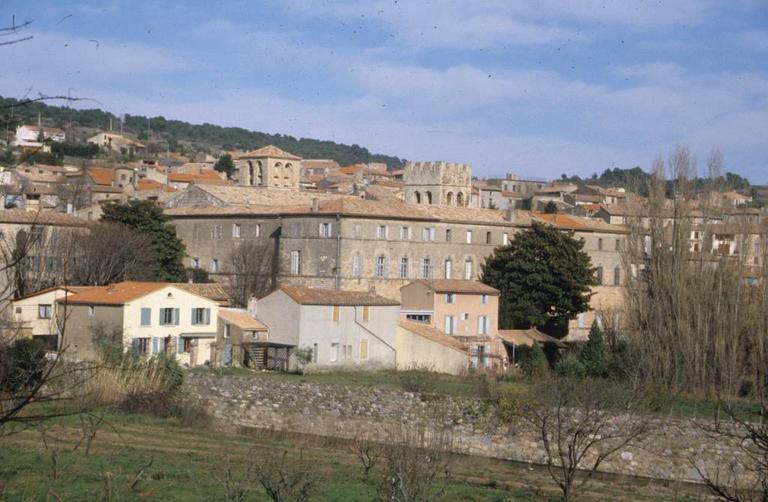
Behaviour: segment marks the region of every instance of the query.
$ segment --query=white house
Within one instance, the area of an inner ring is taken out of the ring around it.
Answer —
[[[278,289],[255,302],[255,313],[269,330],[268,342],[279,345],[311,350],[311,361],[305,369],[327,369],[349,367],[395,367],[396,361],[395,335],[400,313],[399,302],[370,293],[321,289],[290,285],[281,285]]]
[[[18,147],[39,148],[43,147],[43,141],[52,141],[60,143],[64,142],[66,138],[65,132],[62,129],[50,127],[45,127],[34,125],[21,125],[17,127],[15,137],[13,144]]]

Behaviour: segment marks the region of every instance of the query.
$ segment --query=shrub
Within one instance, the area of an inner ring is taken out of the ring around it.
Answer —
[[[419,367],[414,368],[397,372],[397,377],[401,386],[405,391],[415,393],[422,394],[433,393],[436,388],[436,381],[437,375],[428,369]]]
[[[562,377],[584,379],[587,375],[587,371],[583,363],[578,359],[574,357],[567,357],[558,362],[558,363],[555,367],[555,372]]]
[[[534,343],[533,347],[528,351],[526,356],[521,359],[521,368],[526,375],[530,377],[541,376],[547,373],[549,368],[549,364],[545,354],[539,345]]]
[[[605,354],[605,346],[603,332],[595,321],[591,327],[588,340],[582,349],[579,359],[585,370],[587,375],[591,377],[605,377],[607,368]]]
[[[15,341],[0,356],[0,388],[5,391],[15,393],[25,389],[31,389],[40,384],[44,376],[47,363],[44,344],[31,338],[22,338]]]

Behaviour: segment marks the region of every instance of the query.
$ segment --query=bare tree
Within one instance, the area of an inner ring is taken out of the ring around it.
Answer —
[[[533,383],[526,396],[505,401],[506,410],[502,410],[504,416],[517,420],[523,430],[536,435],[542,444],[547,468],[551,477],[562,491],[562,500],[567,501],[590,480],[604,462],[648,432],[649,424],[645,417],[633,413],[639,401],[638,394],[624,385],[601,380],[585,380],[549,377]]]
[[[290,458],[287,450],[276,452],[272,450],[252,450],[249,456],[253,458],[253,478],[264,490],[268,497],[274,502],[305,502],[316,489],[320,479],[315,465],[303,458],[303,452],[300,448],[298,458]]]
[[[251,296],[261,297],[273,288],[273,248],[268,244],[262,244],[254,242],[243,242],[234,249],[229,257],[232,265],[232,273],[230,277],[230,287],[233,303],[243,307],[247,306],[248,301]]]

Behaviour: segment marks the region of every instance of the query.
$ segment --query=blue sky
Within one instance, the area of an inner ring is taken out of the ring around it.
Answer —
[[[0,95],[70,94],[95,99],[99,107],[118,113],[155,115],[363,145],[373,151],[418,160],[445,160],[472,164],[475,175],[490,176],[512,171],[528,176],[557,177],[562,173],[588,175],[612,167],[650,166],[654,158],[681,143],[693,149],[702,171],[712,147],[721,149],[727,169],[768,184],[768,0],[635,0],[337,1],[109,1],[87,2],[2,0],[0,22],[32,20],[29,42],[1,48]]]

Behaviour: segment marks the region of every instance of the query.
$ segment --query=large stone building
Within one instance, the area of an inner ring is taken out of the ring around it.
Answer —
[[[186,246],[188,266],[204,268],[218,281],[227,281],[236,270],[237,250],[248,243],[256,244],[271,259],[258,271],[269,290],[279,283],[291,283],[314,287],[373,292],[396,300],[400,300],[400,288],[415,279],[447,278],[476,279],[480,274],[483,261],[497,247],[507,244],[517,232],[537,220],[573,231],[585,241],[585,249],[591,256],[603,285],[597,288],[592,304],[610,306],[620,301],[621,263],[619,252],[625,229],[601,222],[563,215],[547,215],[522,211],[503,211],[441,205],[417,205],[394,201],[385,202],[362,200],[356,197],[261,188],[196,186],[176,196],[167,212]],[[589,315],[574,322],[573,334],[585,335],[592,320]]]
[[[471,166],[464,164],[441,162],[406,162],[404,177],[405,201],[412,204],[439,205],[465,207],[470,206],[471,186]]]
[[[302,165],[300,157],[282,150],[272,145],[269,145],[259,149],[232,156],[235,162],[236,172],[235,178],[240,186],[299,189]]]

